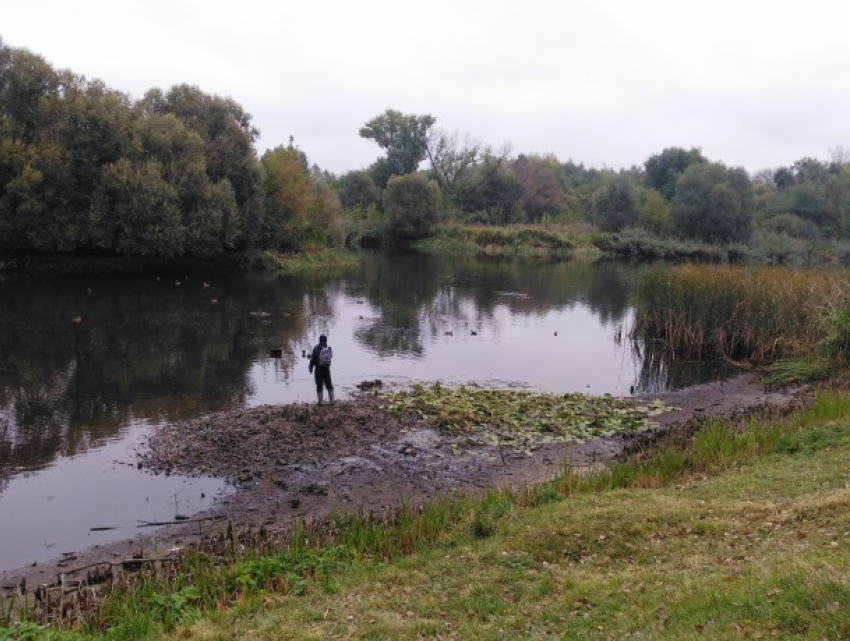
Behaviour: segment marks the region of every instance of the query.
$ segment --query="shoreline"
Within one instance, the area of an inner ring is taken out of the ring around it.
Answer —
[[[95,564],[120,564],[135,557],[165,558],[177,550],[219,536],[227,524],[264,532],[270,536],[285,536],[299,519],[318,524],[333,512],[383,513],[455,493],[474,494],[493,488],[535,486],[555,478],[565,466],[587,469],[649,445],[663,433],[713,417],[737,417],[758,412],[787,412],[799,407],[810,390],[809,386],[770,391],[758,384],[753,373],[743,373],[722,381],[635,399],[644,403],[657,399],[675,408],[653,419],[654,428],[632,436],[616,436],[578,443],[540,445],[529,455],[493,447],[459,448],[457,441],[425,426],[406,423],[380,410],[371,396],[340,402],[333,406],[271,405],[216,413],[168,426],[138,453],[139,460],[155,472],[208,473],[212,470],[237,488],[210,508],[181,521],[113,543],[96,546],[41,563],[0,572],[0,587],[4,596],[61,582],[64,578],[79,579]],[[197,440],[179,440],[190,429]],[[208,455],[212,450],[221,454],[213,460]],[[208,450],[196,447],[206,439]]]

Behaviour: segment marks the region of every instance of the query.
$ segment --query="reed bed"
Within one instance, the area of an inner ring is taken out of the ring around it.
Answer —
[[[653,268],[642,273],[637,282],[636,320],[631,337],[641,341],[661,341],[673,351],[676,357],[686,359],[723,359],[756,366],[782,359],[799,357],[827,341],[840,347],[844,338],[832,319],[845,317],[841,310],[849,309],[848,280],[846,275],[836,271],[818,270],[792,270],[776,267],[741,267],[687,264],[671,268]]]

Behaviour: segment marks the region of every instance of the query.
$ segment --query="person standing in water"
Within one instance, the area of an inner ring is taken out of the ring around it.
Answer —
[[[332,383],[330,368],[333,354],[331,347],[327,343],[327,338],[324,334],[319,337],[319,342],[313,349],[309,364],[309,371],[314,374],[317,392],[318,405],[322,405],[323,401],[323,392],[325,387],[327,388],[329,401],[330,405],[334,403],[334,387]]]

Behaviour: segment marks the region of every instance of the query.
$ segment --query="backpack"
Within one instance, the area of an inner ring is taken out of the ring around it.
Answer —
[[[328,367],[331,365],[332,355],[332,351],[329,346],[325,345],[320,350],[317,360],[319,366],[324,367]]]

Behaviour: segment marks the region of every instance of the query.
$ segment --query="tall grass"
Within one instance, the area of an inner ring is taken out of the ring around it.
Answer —
[[[417,250],[437,252],[445,251],[503,255],[540,255],[564,257],[570,256],[579,243],[573,234],[562,230],[548,229],[538,226],[495,227],[485,226],[447,226],[439,227],[433,237],[416,243]]]
[[[828,327],[836,331],[827,343],[845,351],[850,342],[850,305],[836,303],[845,299],[846,278],[838,273],[824,270],[790,270],[774,267],[747,268],[707,265],[682,265],[674,268],[655,268],[643,272],[637,282],[636,322],[632,332],[632,338],[647,341],[660,340],[672,349],[677,357],[688,359],[726,359],[760,365],[779,359],[796,357],[811,350],[827,338]],[[830,313],[833,319],[824,324],[824,317]]]
[[[336,249],[323,248],[309,250],[291,254],[283,254],[271,252],[263,252],[259,262],[264,268],[292,272],[296,271],[313,270],[319,268],[348,266],[357,264],[360,259],[356,254]]]

